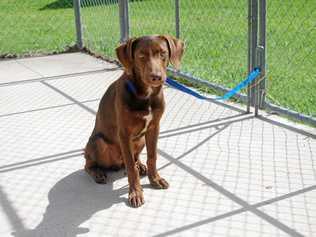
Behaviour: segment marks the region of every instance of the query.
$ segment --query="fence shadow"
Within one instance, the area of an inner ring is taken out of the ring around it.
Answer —
[[[55,1],[50,3],[39,9],[41,10],[58,9],[62,9],[73,8],[73,0],[57,0]],[[119,0],[97,0],[93,1],[89,0],[81,0],[81,7],[89,7],[102,6],[106,6],[111,5],[118,4]],[[131,2],[144,1],[146,0],[129,0]]]
[[[56,9],[60,9],[73,8],[73,0],[57,0],[55,1],[50,3],[39,9],[41,10]],[[90,7],[104,5],[110,5],[117,4],[118,2],[118,0],[111,0],[113,1],[107,0],[101,0],[93,1],[85,0],[81,0],[81,7]]]
[[[73,7],[73,1],[71,0],[57,0],[55,1],[50,3],[46,5],[39,9],[40,10],[58,9],[74,8]]]
[[[113,182],[109,182],[104,185],[98,185],[82,170],[80,170],[68,175],[53,186],[48,195],[49,202],[42,220],[35,229],[28,230],[24,229],[16,231],[13,235],[19,237],[55,236],[63,236],[74,237],[80,234],[87,233],[91,230],[79,226],[87,220],[98,211],[109,209],[115,203],[127,202],[126,198],[120,197],[128,192],[128,187],[115,190],[113,190]],[[124,175],[124,171],[120,171],[111,173],[110,172],[111,180],[116,180],[122,178]]]
[[[278,121],[278,117],[272,118],[268,118],[270,117],[259,115],[257,118],[263,121],[279,127],[281,127],[296,133],[298,133],[304,136],[309,137],[313,139],[316,139],[316,134],[314,134],[308,131],[306,131],[302,129],[298,128],[293,125],[289,124],[287,124],[284,122]]]

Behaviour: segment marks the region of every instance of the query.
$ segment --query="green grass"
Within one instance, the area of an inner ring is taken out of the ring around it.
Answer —
[[[316,13],[314,1],[308,0],[288,0],[284,1],[268,1],[268,8],[267,47],[268,91],[267,98],[274,103],[309,115],[316,116],[316,32],[315,25]],[[247,75],[247,5],[248,1],[226,0],[181,0],[181,36],[186,42],[186,50],[182,66],[182,70],[189,72],[196,76],[228,87],[232,87]],[[0,24],[1,33],[0,42],[0,55],[9,53],[20,55],[24,54],[58,52],[75,43],[75,39],[72,0],[38,0],[34,1],[14,0],[1,0],[0,5]],[[84,26],[84,41],[86,46],[93,51],[111,58],[115,57],[114,50],[119,40],[119,21],[118,8],[114,1],[98,0],[98,6],[93,6],[92,0],[83,1],[82,15]],[[148,34],[174,34],[175,30],[174,17],[174,0],[135,0],[130,2],[130,29],[132,37]]]
[[[0,40],[0,55],[7,54],[11,55],[40,54],[55,52],[63,52],[67,47],[75,44],[75,32],[73,14],[73,9],[69,8],[54,10],[40,10],[52,0],[0,0],[0,29],[1,33]]]

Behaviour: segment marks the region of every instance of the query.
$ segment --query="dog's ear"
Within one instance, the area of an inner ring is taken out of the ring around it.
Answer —
[[[131,38],[126,42],[122,44],[118,47],[116,49],[116,53],[117,57],[120,62],[124,67],[126,73],[130,75],[132,74],[133,70],[133,43],[134,43],[136,39],[135,38]]]
[[[169,35],[161,35],[160,37],[166,40],[168,46],[169,52],[169,60],[172,65],[177,69],[179,69],[181,60],[184,50],[184,42],[181,40]]]

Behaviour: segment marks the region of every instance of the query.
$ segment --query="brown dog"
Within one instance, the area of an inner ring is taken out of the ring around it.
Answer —
[[[184,45],[182,41],[171,36],[163,35],[155,35],[129,39],[126,43],[121,45],[116,49],[117,57],[124,67],[124,74],[116,81],[110,85],[100,102],[94,129],[85,149],[85,156],[86,160],[85,169],[89,175],[91,175],[97,183],[106,183],[106,177],[105,171],[108,169],[113,169],[117,170],[125,166],[127,170],[129,186],[129,203],[134,207],[140,207],[144,202],[142,188],[140,184],[140,175],[146,175],[148,172],[149,181],[154,188],[165,189],[170,185],[164,179],[160,177],[156,169],[157,149],[157,142],[159,131],[159,123],[165,107],[162,86],[166,79],[166,69],[169,62],[177,68],[179,66],[183,51]],[[139,156],[146,143],[147,151],[147,167],[139,161]]]

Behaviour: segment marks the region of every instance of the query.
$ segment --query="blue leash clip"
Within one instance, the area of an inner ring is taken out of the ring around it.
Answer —
[[[257,78],[260,74],[260,69],[258,68],[254,68],[254,69],[248,76],[245,80],[241,82],[236,86],[221,97],[216,97],[215,100],[228,100],[242,89],[248,85]],[[208,98],[198,93],[179,83],[174,80],[173,80],[168,77],[166,80],[166,83],[172,87],[179,90],[183,92],[191,95],[199,99],[208,99]]]

